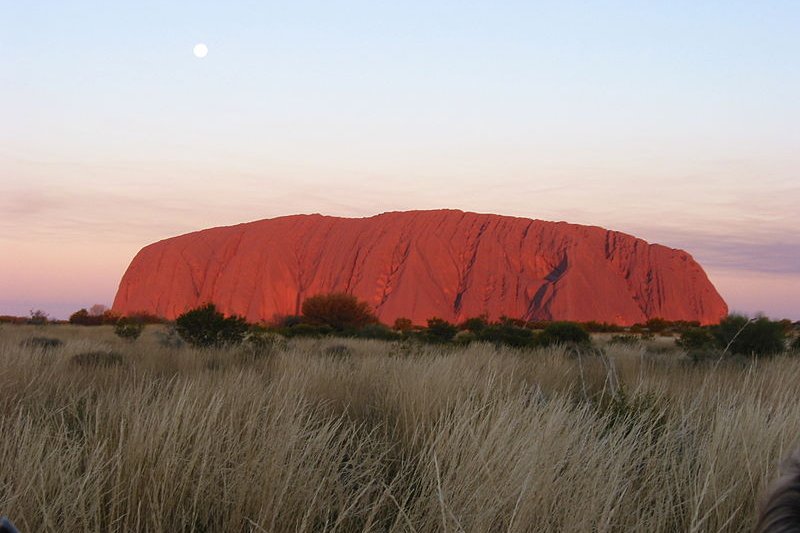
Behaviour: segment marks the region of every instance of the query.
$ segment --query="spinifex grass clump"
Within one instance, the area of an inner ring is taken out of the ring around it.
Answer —
[[[114,326],[114,331],[117,336],[128,341],[134,341],[139,338],[143,331],[145,326],[145,324],[134,319],[123,317],[118,320]]]
[[[21,344],[22,347],[31,348],[38,348],[44,350],[52,350],[61,347],[64,343],[60,339],[49,337],[32,337],[24,340]]]
[[[98,367],[107,367],[121,365],[124,361],[124,356],[118,352],[101,350],[77,353],[70,358],[70,362],[75,365],[81,366]]]

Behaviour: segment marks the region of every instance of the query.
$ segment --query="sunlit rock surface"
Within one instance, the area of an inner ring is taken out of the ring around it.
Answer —
[[[139,251],[123,277],[112,309],[125,314],[142,311],[171,318],[205,302],[214,302],[224,313],[244,315],[249,321],[270,321],[277,315],[298,314],[303,299],[319,293],[347,292],[371,303],[382,322],[389,323],[402,316],[421,324],[433,316],[453,321],[484,314],[494,319],[504,315],[534,320],[591,320],[628,325],[656,317],[714,323],[727,314],[727,306],[701,268],[688,253],[597,227],[449,210],[390,212],[367,218],[341,218],[317,215],[296,215],[195,232],[154,243]]]

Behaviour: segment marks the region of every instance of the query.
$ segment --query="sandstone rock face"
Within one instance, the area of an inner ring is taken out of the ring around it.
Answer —
[[[486,313],[492,320],[504,315],[532,320],[602,321],[628,325],[655,317],[715,323],[727,314],[727,306],[696,261],[687,253],[602,228],[451,210],[390,212],[367,218],[354,219],[312,215],[297,215],[199,231],[150,244],[137,254],[122,279],[112,310],[125,314],[143,311],[171,319],[203,303],[214,302],[225,314],[239,314],[251,321],[270,321],[277,315],[299,314],[303,299],[320,293],[347,292],[371,303],[381,321],[390,324],[400,316],[421,324],[433,316],[455,322]]]

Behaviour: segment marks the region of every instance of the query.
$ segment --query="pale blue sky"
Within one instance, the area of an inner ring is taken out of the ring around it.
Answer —
[[[42,308],[58,316],[95,302],[110,303],[124,267],[139,248],[152,241],[199,228],[299,212],[362,216],[389,210],[447,207],[600,225],[687,250],[700,261],[733,309],[800,319],[800,238],[797,231],[800,197],[800,3],[794,2],[383,2],[26,2],[0,1],[0,315]],[[205,42],[211,51],[202,61],[191,54],[196,42]]]

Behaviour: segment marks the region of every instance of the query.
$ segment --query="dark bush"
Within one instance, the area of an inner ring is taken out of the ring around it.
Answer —
[[[117,321],[122,317],[115,312],[110,310],[106,310],[103,314],[99,316],[103,325],[115,325]]]
[[[305,300],[302,305],[302,315],[309,323],[319,325],[326,325],[337,331],[343,331],[349,329],[358,329],[368,324],[377,322],[377,319],[370,308],[368,303],[359,300],[354,296],[343,293],[333,293],[313,296]]]
[[[482,316],[467,318],[459,327],[463,330],[467,330],[473,333],[479,333],[487,327],[488,327],[489,323],[486,315],[480,315]]]
[[[119,365],[124,362],[124,357],[119,353],[111,351],[92,351],[75,354],[70,359],[70,363],[80,366],[84,366],[107,367]]]
[[[9,315],[0,315],[0,324],[9,324],[20,325],[27,324],[29,318],[25,317],[21,317]]]
[[[413,322],[408,318],[403,317],[399,317],[394,321],[393,329],[397,331],[404,332],[412,330],[414,327]]]
[[[610,324],[605,322],[601,323],[594,321],[589,321],[582,324],[586,331],[594,333],[613,333],[620,332],[624,330],[624,328],[615,324]]]
[[[368,324],[355,332],[354,336],[358,338],[369,339],[385,340],[389,341],[401,339],[402,334],[382,324]]]
[[[664,331],[670,327],[672,323],[662,318],[652,318],[647,320],[643,327],[647,328],[651,332],[655,333],[659,333]]]
[[[777,321],[780,325],[784,333],[788,336],[793,332],[794,328],[794,323],[789,319],[782,319]]]
[[[26,348],[49,350],[61,347],[64,343],[60,339],[45,337],[32,337],[22,341],[20,345]]]
[[[588,332],[578,324],[573,322],[552,322],[546,326],[544,330],[538,337],[537,342],[542,346],[549,346],[557,344],[589,344],[591,340]]]
[[[799,336],[794,339],[794,340],[791,345],[792,350],[795,351],[800,352],[800,336]]]
[[[470,331],[461,329],[453,338],[452,342],[457,345],[461,346],[465,346],[477,340],[477,335]]]
[[[714,347],[715,341],[714,337],[709,329],[697,327],[693,327],[682,332],[678,340],[676,340],[676,345],[686,350],[702,350]]]
[[[427,327],[424,333],[424,337],[428,342],[439,343],[445,343],[451,341],[458,331],[458,328],[454,325],[440,318],[435,317],[427,320]]]
[[[133,318],[123,317],[117,321],[114,327],[114,333],[119,337],[125,340],[134,341],[142,334],[145,324]]]
[[[179,316],[176,320],[176,330],[180,337],[189,344],[196,347],[216,347],[240,344],[243,340],[249,329],[247,322],[241,317],[233,316],[226,317],[218,311],[213,303],[208,304],[189,311]]]
[[[529,329],[517,326],[509,322],[500,323],[489,325],[476,333],[476,338],[481,341],[490,342],[499,345],[504,345],[514,347],[526,347],[534,345],[535,336],[534,332]]]
[[[327,325],[317,325],[301,323],[288,328],[284,328],[280,330],[280,333],[288,337],[314,337],[316,338],[332,334],[334,329]]]
[[[295,326],[304,323],[304,318],[299,315],[285,315],[277,318],[276,323],[278,327],[283,328],[287,328]]]
[[[85,326],[115,325],[121,316],[110,310],[105,310],[99,313],[94,313],[83,308],[70,315],[68,320],[69,324]],[[146,324],[164,323],[163,319],[147,313],[137,313],[128,315],[128,318]],[[101,307],[103,306],[93,306],[93,308]]]
[[[526,322],[525,326],[529,329],[536,330],[544,330],[552,322],[541,320],[533,320]]]
[[[786,334],[780,322],[772,321],[765,317],[751,319],[743,315],[730,315],[724,319],[712,331],[719,347],[731,354],[738,354],[750,356],[766,356],[776,354],[785,351]]]
[[[504,315],[499,318],[499,323],[504,323],[519,327],[526,327],[527,323],[524,319],[513,318]]]
[[[146,312],[135,312],[127,315],[127,319],[144,325],[163,324],[168,321],[162,317]],[[103,315],[103,317],[114,316],[111,311],[106,311]]]
[[[69,316],[68,320],[69,324],[87,326],[91,325],[93,326],[102,324],[102,316],[94,316],[90,315],[88,309],[83,308]]]

